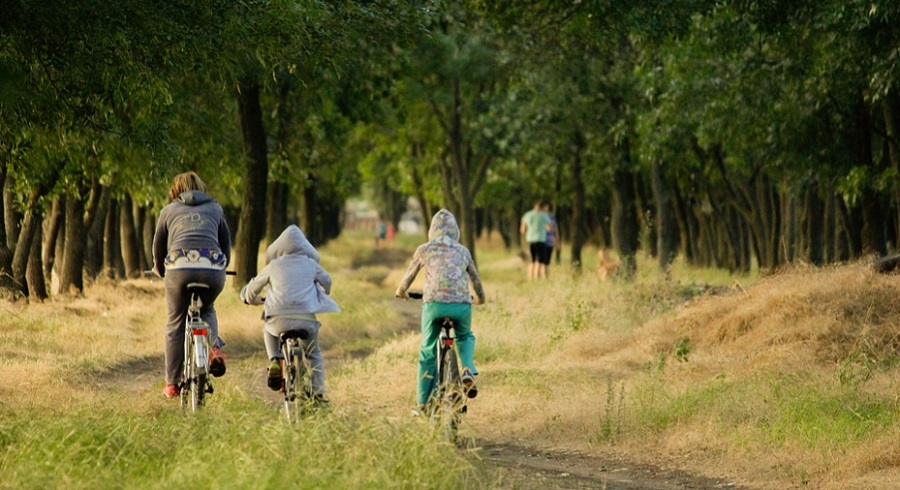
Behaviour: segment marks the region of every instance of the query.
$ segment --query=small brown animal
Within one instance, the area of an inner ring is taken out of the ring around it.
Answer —
[[[597,270],[597,275],[601,280],[605,280],[613,276],[616,272],[619,266],[619,262],[612,259],[607,252],[606,249],[600,249],[597,254],[598,265]]]

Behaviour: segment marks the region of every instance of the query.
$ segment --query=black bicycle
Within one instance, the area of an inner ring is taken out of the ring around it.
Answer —
[[[460,364],[454,336],[451,331],[456,327],[457,323],[455,319],[448,317],[434,320],[440,326],[441,330],[436,349],[437,369],[436,375],[437,389],[430,398],[425,408],[427,415],[443,432],[447,440],[456,443],[459,426],[463,416],[467,411],[467,401],[466,390],[460,375]],[[422,293],[408,292],[408,297],[412,299],[422,299]]]
[[[317,400],[313,391],[311,377],[312,369],[306,354],[308,334],[306,330],[291,330],[280,334],[280,343],[283,356],[282,365],[282,374],[285,412],[289,421],[293,423],[298,422],[304,413],[316,406]]]

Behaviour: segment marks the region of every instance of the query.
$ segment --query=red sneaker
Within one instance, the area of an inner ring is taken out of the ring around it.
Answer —
[[[180,392],[179,387],[173,384],[167,384],[164,389],[164,393],[167,398],[174,398],[179,396]]]
[[[217,346],[212,349],[212,354],[210,360],[209,372],[215,377],[220,377],[224,375],[226,371],[226,368],[224,356],[221,351]]]

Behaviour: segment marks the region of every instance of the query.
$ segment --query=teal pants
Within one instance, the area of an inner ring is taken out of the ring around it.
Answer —
[[[436,387],[435,379],[437,364],[437,344],[441,331],[440,324],[434,322],[447,317],[454,319],[457,323],[453,331],[457,349],[462,366],[471,370],[472,374],[477,374],[473,359],[475,343],[475,338],[471,330],[471,303],[437,303],[429,302],[423,304],[421,324],[422,332],[422,341],[419,358],[417,392],[417,404],[425,404]]]

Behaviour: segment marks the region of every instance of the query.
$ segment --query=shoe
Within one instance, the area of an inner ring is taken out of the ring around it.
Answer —
[[[467,397],[470,398],[475,398],[478,393],[478,389],[476,383],[475,378],[470,369],[466,368],[461,375],[461,379],[463,383]]]
[[[164,393],[167,398],[174,398],[179,396],[180,390],[178,386],[173,384],[167,384],[164,389]]]
[[[411,410],[411,415],[414,417],[424,417],[426,414],[426,405],[424,404],[417,404],[416,407]]]
[[[274,391],[280,391],[283,386],[283,380],[281,362],[277,359],[273,359],[268,369],[267,380],[267,386]]]
[[[212,354],[210,359],[210,363],[209,370],[210,374],[215,377],[220,377],[224,375],[226,371],[226,367],[225,363],[224,356],[221,351],[217,346],[212,349]]]
[[[330,408],[330,401],[322,394],[318,394],[313,397],[314,406],[318,409],[326,409]]]

